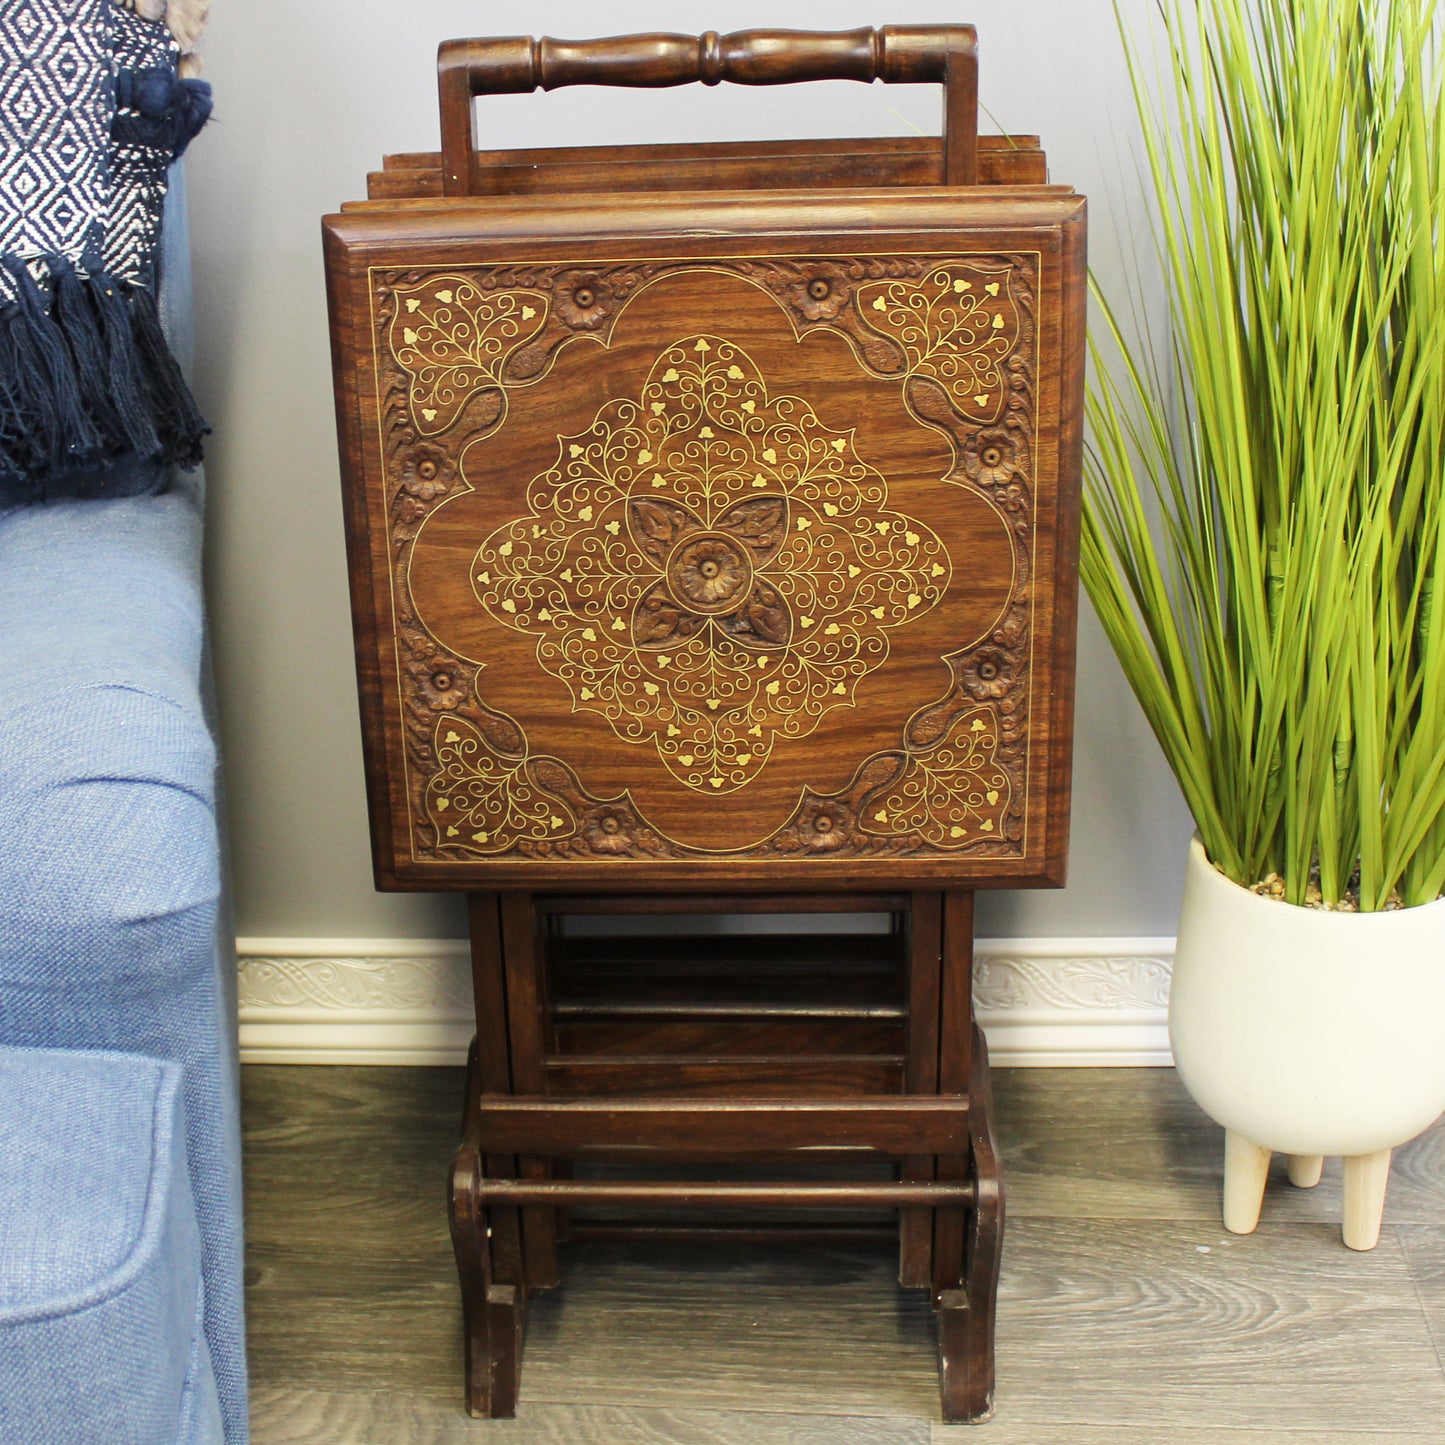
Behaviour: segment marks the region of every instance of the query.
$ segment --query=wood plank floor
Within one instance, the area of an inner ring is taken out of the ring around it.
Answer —
[[[1229,1237],[1218,1223],[1222,1135],[1190,1102],[1170,1070],[998,1070],[995,1084],[1009,1207],[998,1337],[997,1417],[977,1430],[939,1425],[932,1316],[921,1295],[896,1289],[893,1256],[883,1248],[758,1248],[589,1244],[568,1247],[563,1289],[538,1297],[530,1314],[519,1418],[509,1422],[472,1422],[462,1410],[459,1306],[445,1219],[444,1182],[459,1117],[461,1072],[451,1069],[250,1067],[243,1071],[254,1445],[664,1445],[1219,1445],[1391,1445],[1445,1440],[1445,1123],[1397,1154],[1381,1246],[1368,1255],[1348,1252],[1339,1241],[1340,1169],[1332,1160],[1317,1190],[1292,1190],[1277,1160],[1258,1233]]]

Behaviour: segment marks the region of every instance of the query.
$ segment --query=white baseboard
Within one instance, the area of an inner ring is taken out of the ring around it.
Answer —
[[[240,1038],[242,1062],[312,1064],[462,1064],[473,1029],[467,944],[460,940],[309,939],[240,938],[237,945],[240,958]],[[1160,1066],[1172,1063],[1167,1036],[1167,999],[1174,940],[1168,938],[980,939],[975,954],[975,1003],[995,1064],[1006,1066]]]

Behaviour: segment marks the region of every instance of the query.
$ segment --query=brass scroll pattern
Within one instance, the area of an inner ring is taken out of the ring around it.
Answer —
[[[396,292],[396,309],[389,332],[389,345],[396,363],[408,378],[412,423],[423,437],[433,437],[449,429],[472,397],[485,392],[488,403],[486,421],[495,426],[501,419],[505,408],[504,367],[510,355],[533,338],[545,325],[549,298],[534,290],[485,290],[462,275],[444,275]]]
[[[829,430],[801,397],[770,394],[765,380],[743,348],[719,336],[682,338],[657,356],[638,398],[607,402],[586,432],[560,438],[558,463],[529,486],[531,514],[497,528],[476,553],[472,583],[482,607],[501,624],[536,639],[538,665],[567,685],[577,709],[604,715],[624,742],[650,744],[678,782],[702,793],[733,793],[757,777],[780,741],[807,737],[833,708],[853,704],[856,688],[889,657],[889,634],[937,606],[952,575],[943,544],[925,524],[888,507],[885,479],[855,453],[852,433]]]
[[[926,749],[910,750],[898,775],[865,799],[858,813],[862,832],[890,836],[920,836],[937,848],[952,849],[1000,835],[1010,804],[1011,781],[997,762],[997,726],[993,711],[976,707],[959,718],[939,741]]]
[[[674,776],[705,797],[746,786],[782,739],[805,736],[832,707],[846,706],[891,631],[938,603],[952,567],[937,536],[888,507],[884,481],[853,449],[851,434],[827,431],[799,398],[769,398],[765,381],[738,350],[724,364],[735,437],[682,395],[683,362],[724,362],[710,335],[671,347],[638,395],[605,408],[590,433],[562,438],[557,467],[532,482],[530,513],[485,539],[474,557],[474,592],[493,617],[536,637],[579,705],[595,707],[619,733],[656,749]],[[988,497],[1015,536],[1015,594],[990,635],[947,658],[953,688],[910,723],[896,748],[868,756],[838,793],[804,792],[791,816],[771,834],[727,854],[742,859],[1016,857],[1024,845],[1031,697],[1037,257],[992,253],[954,256],[757,257],[707,263],[772,293],[800,334],[826,327],[847,338],[864,372],[898,382],[917,420],[948,435],[957,460],[945,481]],[[407,802],[416,861],[465,863],[486,857],[584,862],[710,857],[656,830],[626,796],[591,793],[566,760],[533,752],[520,724],[487,705],[482,670],[439,641],[416,614],[405,580],[412,548],[429,515],[464,487],[461,454],[505,424],[510,389],[536,381],[579,336],[607,345],[613,323],[650,283],[693,262],[644,260],[562,265],[527,263],[375,271],[373,296]],[[638,582],[608,610],[607,547],[631,549]],[[735,689],[679,690],[673,668],[694,657],[691,682],[715,676]],[[563,575],[590,539],[587,598]],[[572,586],[568,620],[553,626],[544,593]],[[850,550],[838,566],[816,563],[825,529]],[[723,480],[706,485],[707,467],[728,448],[740,453]],[[673,712],[654,726],[650,682]],[[704,673],[700,660],[727,655],[729,667]],[[627,660],[613,672],[605,657],[614,646]],[[701,338],[712,351],[682,355]]]
[[[1009,388],[1008,359],[1019,347],[1021,328],[1020,310],[1012,292],[1014,268],[951,264],[931,270],[921,281],[895,280],[862,285],[856,294],[860,320],[897,342],[906,356],[908,378],[924,378],[942,388],[951,406],[972,422],[993,422],[1002,413]]]
[[[433,748],[439,767],[427,784],[426,807],[441,837],[471,851],[487,854],[509,851],[524,839],[534,841],[568,837],[576,831],[576,819],[564,801],[537,784],[530,774],[530,760],[525,756],[509,757],[488,740],[478,728],[459,715],[440,718],[435,727]]]

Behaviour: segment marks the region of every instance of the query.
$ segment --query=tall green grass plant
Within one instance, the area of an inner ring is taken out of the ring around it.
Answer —
[[[1211,861],[1244,886],[1278,874],[1291,903],[1357,897],[1361,910],[1425,903],[1445,892],[1445,91],[1436,0],[1159,0],[1162,46],[1124,36],[1156,205],[1158,251],[1170,299],[1170,343],[1157,351],[1096,287],[1104,322],[1095,332],[1081,568],[1084,582],[1131,685],[1178,779]]]

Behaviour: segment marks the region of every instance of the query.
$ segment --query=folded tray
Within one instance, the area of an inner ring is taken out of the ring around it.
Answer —
[[[947,82],[943,141],[738,143],[723,146],[578,148],[569,162],[477,150],[471,95],[611,75],[610,84],[707,79],[706,48],[550,55],[543,42],[467,42],[442,63],[444,157],[400,156],[378,175],[406,178],[324,223],[376,876],[381,887],[890,887],[1061,883],[1067,839],[1083,353],[1085,204],[1066,187],[1047,186],[1037,146],[981,142],[953,27],[854,33],[822,61],[780,63],[758,80],[759,45],[717,46],[716,71],[758,83],[839,73]],[[768,175],[813,177],[806,189],[721,188]],[[897,184],[840,186],[844,156]],[[612,173],[614,190],[573,188]],[[976,184],[991,171],[1026,184]]]

